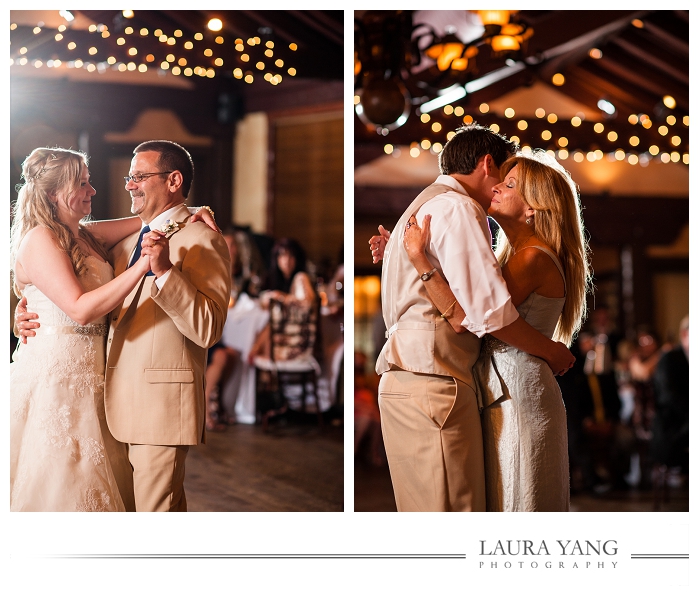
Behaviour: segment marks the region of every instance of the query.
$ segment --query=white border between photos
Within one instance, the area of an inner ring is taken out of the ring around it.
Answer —
[[[345,513],[214,513],[103,515],[9,513],[8,435],[4,435],[2,463],[5,506],[2,520],[4,585],[28,595],[52,591],[142,594],[171,590],[177,595],[196,590],[265,595],[283,591],[312,595],[402,593],[410,595],[437,591],[465,595],[479,589],[498,595],[509,588],[546,595],[561,591],[570,596],[628,594],[650,597],[664,591],[678,596],[691,595],[689,573],[689,559],[637,559],[632,554],[688,554],[694,530],[689,513],[451,514],[353,513],[352,377],[345,366]],[[353,226],[353,113],[351,67],[345,66],[345,249],[346,287],[345,363],[353,363]],[[365,8],[345,1],[345,65],[352,64],[353,8]],[[582,550],[605,545],[603,555],[562,555],[559,539],[572,550],[577,540]],[[180,554],[179,558],[96,558],[100,554]],[[256,554],[318,554],[321,558],[250,558]],[[381,8],[419,8],[415,2],[381,4]],[[282,9],[281,2],[256,2],[256,8]],[[302,2],[303,9],[327,9],[326,3]],[[9,366],[3,365],[5,395],[9,396]],[[530,541],[534,555],[522,555],[523,541]],[[443,2],[438,8],[463,8],[463,3]],[[356,563],[349,558],[336,558],[332,555],[365,555]],[[584,9],[608,7],[600,2],[587,2]],[[6,407],[0,417],[7,431],[9,414]],[[690,179],[692,196],[697,196],[696,176]],[[695,279],[696,259],[690,259],[691,280]],[[519,555],[506,555],[508,539],[512,551],[519,550]],[[162,2],[150,2],[148,8],[165,8]],[[690,206],[690,219],[694,225],[697,209]],[[697,388],[696,373],[692,371],[691,388]],[[9,148],[4,144],[2,151],[8,164]],[[216,2],[209,5],[230,8],[227,3]],[[372,554],[392,557],[365,557]],[[91,557],[65,557],[81,554]]]

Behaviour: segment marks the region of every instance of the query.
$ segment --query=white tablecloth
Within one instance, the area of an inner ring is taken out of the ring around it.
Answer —
[[[221,340],[225,345],[238,351],[241,355],[223,388],[221,396],[221,403],[229,415],[234,414],[238,422],[250,424],[255,423],[255,369],[247,363],[248,356],[256,338],[268,322],[269,316],[268,312],[260,307],[258,300],[250,297],[246,294],[241,294],[233,307],[229,309]]]
[[[269,312],[260,307],[258,300],[242,293],[233,307],[229,310],[221,340],[225,345],[238,351],[241,355],[240,360],[235,363],[232,373],[224,385],[220,399],[225,411],[230,415],[234,415],[239,423],[254,424],[256,419],[255,406],[256,399],[255,376],[255,368],[247,363],[248,356],[257,336],[268,323]],[[343,349],[343,339],[341,331],[342,313],[333,315],[323,315],[321,319],[324,359],[317,387],[321,411],[329,409],[337,400],[336,390]],[[290,408],[300,407],[300,399],[295,399],[294,392],[290,392]],[[316,407],[311,399],[307,407],[310,412]]]

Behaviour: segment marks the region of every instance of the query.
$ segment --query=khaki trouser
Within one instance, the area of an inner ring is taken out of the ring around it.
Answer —
[[[419,374],[398,370],[392,370],[382,374],[379,386],[379,403],[383,436],[398,511],[485,511],[485,487],[482,434],[475,390],[468,385],[454,378]]]
[[[188,452],[189,446],[161,446],[134,444],[129,444],[129,459],[133,468],[133,482],[136,511],[142,512],[171,511],[186,511],[187,507],[184,489],[185,461]]]

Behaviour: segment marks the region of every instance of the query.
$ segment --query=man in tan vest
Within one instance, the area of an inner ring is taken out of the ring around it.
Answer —
[[[381,284],[383,313],[388,336],[375,368],[380,375],[379,396],[383,435],[398,511],[485,511],[485,489],[482,438],[475,386],[471,371],[480,351],[481,337],[487,333],[526,352],[545,359],[556,375],[570,368],[575,358],[563,344],[551,341],[522,320],[515,309],[491,247],[491,237],[486,214],[492,198],[492,188],[500,182],[499,167],[517,148],[513,143],[485,128],[475,124],[460,128],[439,155],[440,177],[414,200],[399,219],[385,249]],[[465,333],[457,334],[431,303],[423,283],[437,272],[445,277],[466,314]],[[406,223],[414,213],[420,222],[428,212],[432,217],[428,255],[435,268],[418,276],[402,245]]]

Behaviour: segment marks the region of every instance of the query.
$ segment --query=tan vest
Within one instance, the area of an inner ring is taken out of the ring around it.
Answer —
[[[454,190],[446,185],[434,183],[425,189],[411,204],[398,221],[387,245],[384,255],[381,286],[383,315],[387,330],[387,340],[377,360],[376,371],[381,374],[391,369],[397,369],[419,373],[454,377],[474,387],[471,370],[479,354],[481,340],[470,332],[457,334],[449,323],[442,318],[430,299],[419,274],[411,263],[403,246],[405,226],[411,215],[415,214],[425,203],[438,195]]]

